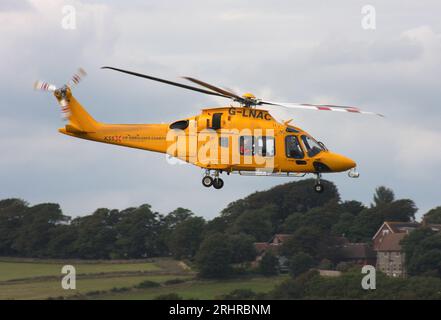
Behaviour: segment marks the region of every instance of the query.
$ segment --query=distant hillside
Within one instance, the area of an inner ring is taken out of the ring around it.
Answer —
[[[333,183],[326,180],[321,180],[324,187],[324,192],[320,194],[313,191],[313,187],[315,183],[315,179],[304,179],[306,180],[295,181],[279,185],[267,190],[255,192],[244,198],[230,203],[221,213],[223,216],[234,215],[242,212],[248,209],[258,209],[267,206],[273,206],[278,214],[282,217],[294,212],[305,212],[315,207],[322,206],[331,200],[336,201],[340,201],[340,196],[336,187]]]

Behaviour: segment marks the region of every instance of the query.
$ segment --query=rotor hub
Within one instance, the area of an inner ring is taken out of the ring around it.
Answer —
[[[254,100],[257,98],[251,93],[244,93],[242,96],[244,99]]]

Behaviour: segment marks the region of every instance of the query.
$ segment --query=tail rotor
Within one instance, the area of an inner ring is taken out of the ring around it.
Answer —
[[[34,88],[35,90],[46,91],[54,92],[57,89],[55,85],[47,83],[48,82],[41,81],[39,80],[34,83]]]
[[[71,114],[69,105],[71,93],[71,88],[77,86],[87,74],[84,69],[80,68],[77,71],[68,82],[68,83],[64,85],[60,88],[58,88],[54,85],[44,81],[36,81],[34,84],[34,89],[40,91],[44,91],[53,92],[61,108],[63,120],[68,120]]]
[[[81,68],[79,68],[75,74],[72,77],[69,81],[67,85],[72,88],[73,87],[79,84],[86,75],[87,77],[87,74],[85,70]]]

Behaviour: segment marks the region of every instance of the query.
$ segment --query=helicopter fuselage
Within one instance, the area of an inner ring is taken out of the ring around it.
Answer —
[[[162,153],[208,170],[214,170],[222,172],[266,171],[272,173],[308,173],[339,172],[348,170],[356,166],[354,161],[346,157],[330,152],[323,144],[318,142],[300,128],[276,121],[267,110],[247,107],[237,107],[229,106],[205,109],[198,115],[166,124],[108,124],[97,122],[87,130],[82,129],[85,125],[74,121],[80,119],[82,114],[75,115],[75,112],[85,111],[72,95],[70,101],[70,109],[73,114],[70,118],[70,123],[58,131],[74,137],[105,143]]]

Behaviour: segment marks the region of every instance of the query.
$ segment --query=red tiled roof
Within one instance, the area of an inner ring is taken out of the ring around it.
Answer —
[[[290,234],[275,234],[271,240],[270,242],[273,242],[274,239],[277,238],[281,241],[279,242],[284,242],[291,238],[294,235]]]
[[[343,257],[347,259],[359,259],[374,258],[375,254],[371,247],[368,244],[364,243],[348,243],[341,247]]]
[[[266,250],[269,246],[270,245],[266,242],[257,242],[255,243],[254,244],[255,248],[258,253],[260,253]]]
[[[385,226],[393,233],[408,233],[408,231],[414,230],[420,226],[420,223],[416,222],[403,222],[389,221],[385,221],[377,231],[375,234],[372,239],[376,239],[380,232],[383,228]]]
[[[390,228],[392,228],[393,232],[397,233],[404,232],[409,229],[414,229],[419,227],[421,225],[417,222],[400,222],[386,221]]]
[[[389,234],[384,237],[382,242],[378,245],[377,250],[378,251],[401,251],[401,247],[400,242],[403,238],[407,236],[407,234],[405,233],[393,233]]]

